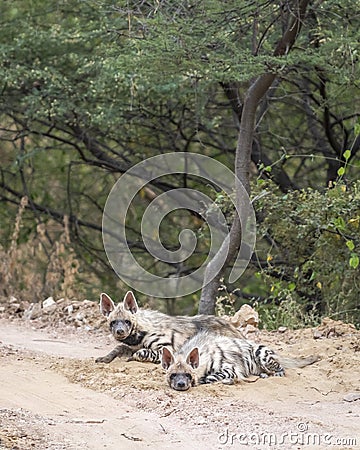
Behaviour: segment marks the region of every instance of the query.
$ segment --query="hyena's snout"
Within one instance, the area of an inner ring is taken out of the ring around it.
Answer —
[[[174,389],[179,391],[183,391],[187,390],[191,387],[192,383],[191,376],[187,374],[175,374],[175,373],[170,375],[170,386]]]
[[[124,339],[129,336],[130,330],[130,322],[128,325],[127,321],[117,320],[113,320],[110,324],[110,328],[111,332],[116,339],[120,340]]]

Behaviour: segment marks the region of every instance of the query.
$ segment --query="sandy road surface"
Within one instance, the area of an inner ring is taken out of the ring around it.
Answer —
[[[107,352],[113,345],[106,334],[76,333],[68,330],[34,329],[25,324],[0,321],[0,449],[97,449],[189,449],[256,448],[287,449],[320,448],[349,449],[360,448],[360,401],[348,402],[343,399],[348,393],[360,392],[360,334],[351,332],[335,338],[314,340],[308,329],[283,335],[264,333],[260,339],[285,354],[296,355],[319,353],[323,358],[318,364],[302,369],[288,371],[286,378],[275,378],[234,386],[212,385],[202,386],[185,393],[172,392],[164,383],[164,376],[159,366],[116,360],[111,365],[94,364],[94,358]]]
[[[49,359],[45,358],[45,354],[68,358],[82,358],[90,352],[95,357],[105,353],[107,349],[91,348],[91,344],[80,343],[64,338],[54,338],[51,334],[2,323],[0,329],[0,341],[3,349],[0,355],[0,448],[33,448],[70,449],[141,449],[145,448],[168,449],[182,449],[188,438],[186,431],[180,428],[177,432],[167,418],[161,419],[153,413],[140,411],[104,393],[94,391],[68,381],[66,377],[49,368]],[[15,413],[16,420],[21,428],[21,422],[26,422],[26,431],[22,431],[23,437],[18,439],[14,436],[1,436],[6,433],[5,417],[1,418],[11,411]],[[207,445],[192,439],[192,443],[199,449],[207,449]],[[33,436],[40,433],[44,435],[39,439]]]

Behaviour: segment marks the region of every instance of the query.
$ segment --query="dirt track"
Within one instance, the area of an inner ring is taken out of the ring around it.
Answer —
[[[1,407],[0,414],[2,421],[0,432],[0,444],[6,448],[34,448],[69,449],[87,449],[164,448],[183,448],[179,443],[184,441],[188,437],[180,427],[177,433],[164,417],[160,420],[154,413],[141,411],[107,395],[70,382],[67,378],[54,369],[58,364],[71,366],[90,353],[98,357],[106,351],[106,347],[101,351],[90,344],[81,343],[65,337],[61,339],[45,332],[31,330],[8,324],[1,323],[0,340],[2,344],[1,357],[0,400]],[[6,420],[12,422],[10,432],[7,432]],[[196,445],[200,448],[208,448],[199,441]],[[77,358],[68,362],[66,358]],[[17,433],[17,425],[22,429]],[[61,358],[60,364],[57,357]]]
[[[213,385],[201,386],[184,393],[172,391],[164,383],[164,374],[159,366],[117,360],[109,365],[94,365],[94,358],[107,352],[113,345],[107,334],[76,331],[64,328],[43,330],[31,328],[27,322],[0,321],[0,448],[19,449],[171,449],[270,448],[275,449],[320,448],[360,448],[360,401],[346,402],[343,397],[350,393],[359,393],[360,365],[360,333],[345,327],[341,334],[313,340],[313,330],[288,331],[284,333],[261,333],[259,339],[282,353],[293,356],[318,353],[323,357],[322,361],[304,369],[289,370],[286,378],[273,378],[235,386]]]

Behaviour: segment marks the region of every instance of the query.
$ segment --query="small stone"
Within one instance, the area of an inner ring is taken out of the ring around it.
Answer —
[[[232,317],[227,316],[223,316],[223,318],[229,321],[237,328],[243,328],[247,325],[252,325],[258,328],[259,321],[259,317],[257,312],[248,304],[244,304]]]
[[[278,328],[278,332],[281,333],[285,333],[283,332],[287,331],[287,327],[285,326],[281,326],[279,327]]]
[[[319,339],[323,337],[322,333],[318,330],[316,330],[318,329],[314,330],[313,334],[313,338],[315,339]]]
[[[54,297],[48,297],[47,299],[43,301],[42,305],[44,309],[51,307],[54,305],[56,305],[56,303],[53,298]]]
[[[246,339],[250,338],[248,339],[256,338],[256,337],[259,333],[259,329],[256,327],[250,324],[248,324],[244,327],[246,328],[240,328],[240,330]]]
[[[70,305],[66,307],[65,310],[69,315],[73,313],[74,308],[73,305]]]
[[[357,393],[350,393],[346,394],[343,398],[344,401],[348,402],[352,402],[360,399],[360,392],[355,392]]]
[[[76,315],[76,317],[75,317],[77,321],[83,321],[84,319],[84,315],[80,312],[79,311]]]
[[[27,320],[32,320],[37,318],[41,316],[42,312],[41,304],[39,303],[31,303],[29,307],[25,310],[23,314],[23,318]]]

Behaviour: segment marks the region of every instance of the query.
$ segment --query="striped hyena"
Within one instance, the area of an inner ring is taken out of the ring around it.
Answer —
[[[318,357],[312,356],[300,359],[285,358],[263,345],[251,343],[245,339],[215,335],[206,331],[202,331],[184,343],[180,350],[174,354],[169,348],[164,347],[162,353],[162,366],[167,372],[166,379],[171,388],[181,391],[187,390],[191,387],[199,384],[212,383],[220,381],[226,384],[232,384],[236,381],[244,380],[251,375],[256,375],[264,378],[271,375],[278,376],[285,376],[284,368],[304,367],[318,361]]]
[[[116,306],[110,297],[103,292],[100,296],[100,310],[107,318],[111,332],[115,339],[121,343],[106,356],[97,358],[96,362],[109,363],[118,356],[123,355],[130,356],[129,360],[144,361],[160,363],[162,346],[166,346],[174,351],[179,349],[187,339],[202,330],[209,330],[216,335],[220,334],[240,338],[244,337],[240,331],[227,321],[219,317],[203,315],[189,316],[170,316],[154,310],[139,309],[134,294],[130,291],[125,295],[123,303]]]

